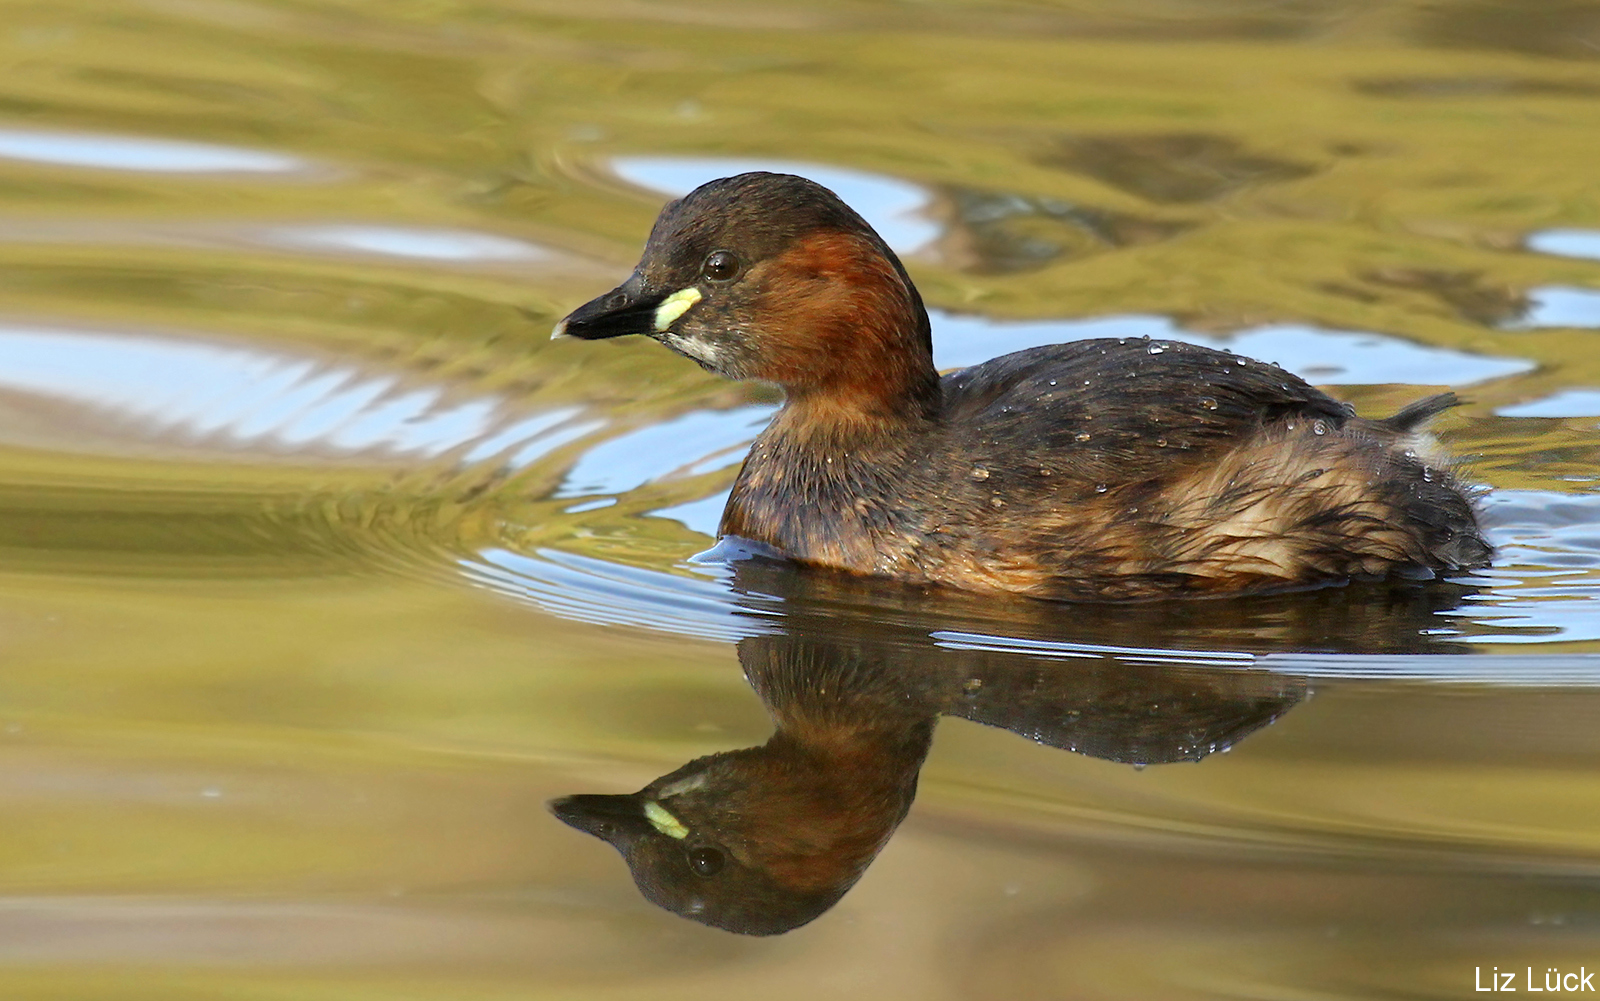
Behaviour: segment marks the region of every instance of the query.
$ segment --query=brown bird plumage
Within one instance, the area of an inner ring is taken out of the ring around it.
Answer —
[[[720,532],[767,544],[800,561],[866,575],[1063,599],[1124,599],[1285,589],[1394,573],[1419,576],[1485,565],[1492,557],[1470,495],[1421,429],[1426,420],[1456,402],[1450,393],[1418,401],[1387,420],[1369,420],[1277,366],[1177,341],[1089,340],[1016,352],[941,378],[933,366],[929,322],[919,295],[897,258],[866,223],[827,189],[796,176],[752,172],[708,183],[662,210],[635,273],[622,286],[574,311],[556,331],[587,339],[645,333],[724,377],[772,382],[783,388],[787,402],[753,445],[724,511]]]

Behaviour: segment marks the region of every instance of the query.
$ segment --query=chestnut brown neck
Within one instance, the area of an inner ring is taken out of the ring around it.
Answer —
[[[765,845],[784,845],[787,851],[771,853],[769,864],[775,877],[788,886],[808,889],[854,882],[908,812],[916,791],[918,773],[931,744],[939,711],[924,698],[913,696],[879,655],[848,640],[785,634],[743,638],[738,645],[740,664],[777,725],[777,731],[762,747],[740,752],[744,771],[763,791],[760,811],[749,811],[760,829],[751,835]]]
[[[859,877],[907,813],[914,798],[918,773],[932,738],[933,719],[914,724],[910,733],[866,730],[779,730],[763,747],[751,750],[743,765],[750,783],[761,790],[748,811],[751,839],[778,850],[771,853],[767,862],[776,880],[797,890],[813,891]]]
[[[940,399],[939,380],[933,365],[928,319],[919,295],[894,256],[875,236],[846,230],[823,230],[800,239],[774,262],[774,279],[764,306],[789,319],[788,336],[772,349],[765,377],[781,385],[789,398],[787,421],[815,427],[862,425],[871,426],[937,420]]]

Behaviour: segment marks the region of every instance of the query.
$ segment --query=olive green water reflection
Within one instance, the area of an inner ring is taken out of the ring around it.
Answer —
[[[1063,4],[371,2],[18,2],[0,13],[0,995],[8,999],[678,997],[1468,997],[1475,968],[1600,967],[1600,604],[1600,200],[1592,153],[1600,125],[1600,7],[1582,2]],[[1378,414],[1447,382],[1470,400],[1439,427],[1484,483],[1501,561],[1473,581],[1288,597],[1260,605],[1111,611],[795,594],[685,566],[771,396],[717,381],[651,345],[549,345],[548,325],[631,267],[672,171],[755,161],[852,172],[868,215],[894,226],[949,357],[969,359],[1087,333],[1197,337],[1250,346]],[[741,938],[683,921],[643,901],[612,851],[548,815],[551,797],[633,791],[694,757],[762,744],[773,729],[736,649],[804,640],[845,629],[948,682],[967,659],[1025,658],[1053,684],[1094,663],[1105,678],[1228,678],[1296,701],[1228,753],[1140,770],[953,717],[939,722],[909,815],[857,885],[817,921],[778,939]]]

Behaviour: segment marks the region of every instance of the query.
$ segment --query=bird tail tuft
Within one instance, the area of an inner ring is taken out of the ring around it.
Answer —
[[[1409,434],[1418,430],[1431,419],[1444,411],[1459,405],[1463,402],[1454,392],[1447,391],[1420,399],[1409,404],[1392,416],[1378,422],[1398,434]]]

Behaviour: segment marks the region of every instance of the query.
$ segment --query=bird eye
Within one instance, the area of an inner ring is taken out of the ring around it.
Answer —
[[[715,848],[701,847],[689,851],[687,857],[691,868],[699,875],[703,877],[710,877],[716,875],[723,867],[725,860],[723,853]]]
[[[711,253],[706,259],[702,268],[702,273],[707,279],[717,281],[728,281],[738,276],[741,267],[739,259],[732,253],[724,250],[719,250]]]

